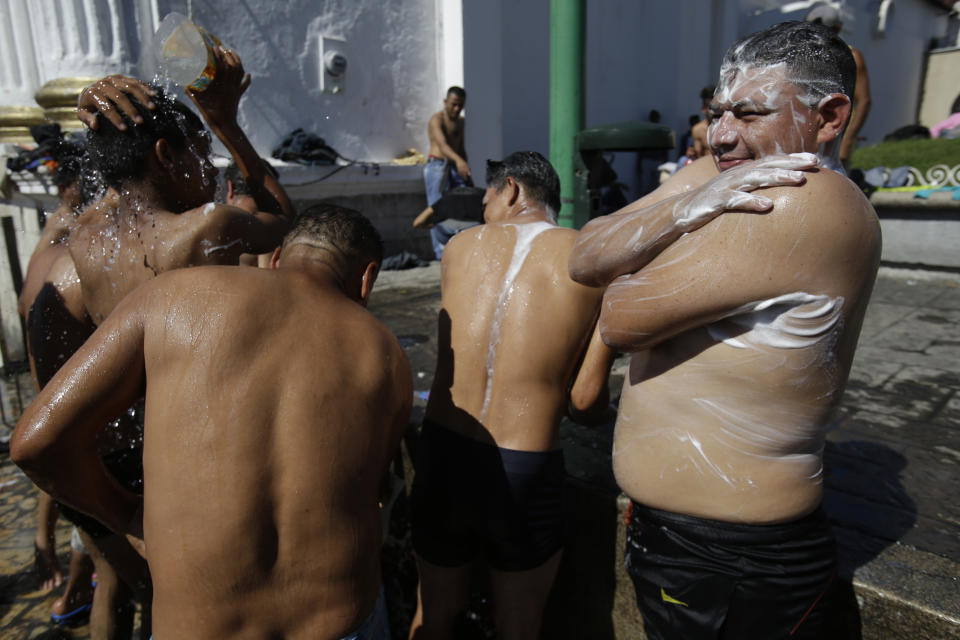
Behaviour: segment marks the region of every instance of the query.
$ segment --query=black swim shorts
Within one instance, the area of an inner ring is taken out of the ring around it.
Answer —
[[[412,521],[414,550],[427,562],[444,567],[459,567],[482,556],[492,568],[504,571],[521,571],[539,567],[563,547],[566,533],[565,502],[565,471],[562,451],[532,452],[498,448],[463,436],[445,428],[425,422],[422,429],[420,453],[412,490]]]
[[[823,597],[836,574],[836,546],[830,526],[821,508],[794,522],[771,525],[751,525],[713,521],[657,510],[634,503],[627,530],[626,567],[634,583],[638,606],[643,616],[647,637],[651,640],[672,639],[819,638],[824,615]]]

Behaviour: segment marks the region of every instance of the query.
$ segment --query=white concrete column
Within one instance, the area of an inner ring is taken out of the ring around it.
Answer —
[[[0,106],[36,106],[33,100],[33,94],[40,85],[35,58],[35,52],[28,8],[28,0],[6,0],[0,3]]]
[[[33,0],[28,6],[40,84],[61,77],[98,77],[112,73],[131,73],[135,63],[131,51],[130,39],[139,40],[140,34],[127,32],[127,25],[138,23],[138,5],[111,0]]]

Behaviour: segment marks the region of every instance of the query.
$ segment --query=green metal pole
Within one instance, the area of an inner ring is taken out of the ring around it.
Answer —
[[[574,138],[584,125],[584,95],[583,91],[585,27],[585,0],[551,0],[550,71],[550,160],[559,175],[562,205],[558,221],[561,226],[572,227],[585,221],[575,220],[575,197]]]

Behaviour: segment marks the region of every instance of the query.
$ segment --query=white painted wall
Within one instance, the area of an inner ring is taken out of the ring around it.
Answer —
[[[1,0],[0,5],[0,104],[34,106],[32,95],[45,81],[62,76],[93,76],[135,72],[143,43],[156,27],[157,19],[174,10],[189,16],[239,52],[254,80],[241,104],[240,119],[258,151],[265,155],[287,134],[298,126],[320,135],[344,156],[359,160],[386,161],[409,149],[427,150],[426,122],[442,101],[441,83],[451,78],[462,81],[462,61],[443,55],[442,31],[459,46],[459,0],[237,0]],[[348,63],[345,91],[337,95],[320,91],[320,43],[323,36],[341,39]]]
[[[149,15],[149,0],[121,2],[117,0],[3,0],[0,4],[0,105],[36,106],[32,96],[47,81],[60,77],[96,77],[116,72],[129,73],[133,68],[142,16]]]
[[[859,136],[867,138],[865,145],[880,142],[886,134],[900,127],[917,122],[923,76],[924,61],[932,39],[946,35],[948,25],[947,11],[925,0],[896,0],[891,3],[883,34],[877,30],[879,2],[875,0],[846,0],[843,9],[845,18],[841,37],[849,44],[859,49],[864,55],[870,80],[872,109]],[[785,14],[778,11],[772,11],[747,19],[745,34],[788,19],[802,19],[805,10]]]
[[[186,14],[192,4],[192,18],[238,51],[254,80],[241,106],[241,121],[260,153],[269,150],[294,128],[301,127],[321,136],[344,156],[359,160],[386,161],[401,154],[410,147],[427,150],[426,123],[432,113],[440,108],[440,80],[437,67],[437,3],[433,0],[248,0],[240,3],[233,0],[160,0],[161,16],[174,9]],[[337,95],[320,91],[319,40],[323,35],[343,40],[347,64],[345,91]]]

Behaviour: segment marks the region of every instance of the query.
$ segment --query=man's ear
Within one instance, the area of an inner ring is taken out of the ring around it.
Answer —
[[[269,269],[277,269],[279,264],[280,254],[281,256],[282,247],[278,246],[274,250],[270,258],[269,265]]]
[[[174,160],[171,147],[165,138],[161,138],[156,141],[154,147],[154,156],[161,167],[168,171],[172,171],[174,167]]]
[[[519,198],[520,194],[520,184],[513,178],[509,176],[506,179],[505,189],[508,189],[508,204],[511,206],[515,204]]]
[[[821,144],[828,143],[841,136],[850,116],[852,107],[850,98],[843,94],[835,93],[823,98],[818,105],[818,112],[820,120],[817,143]]]
[[[365,307],[370,294],[372,291],[379,272],[379,264],[375,262],[369,262],[364,270],[361,281],[361,289],[360,293],[361,299],[360,301]]]

